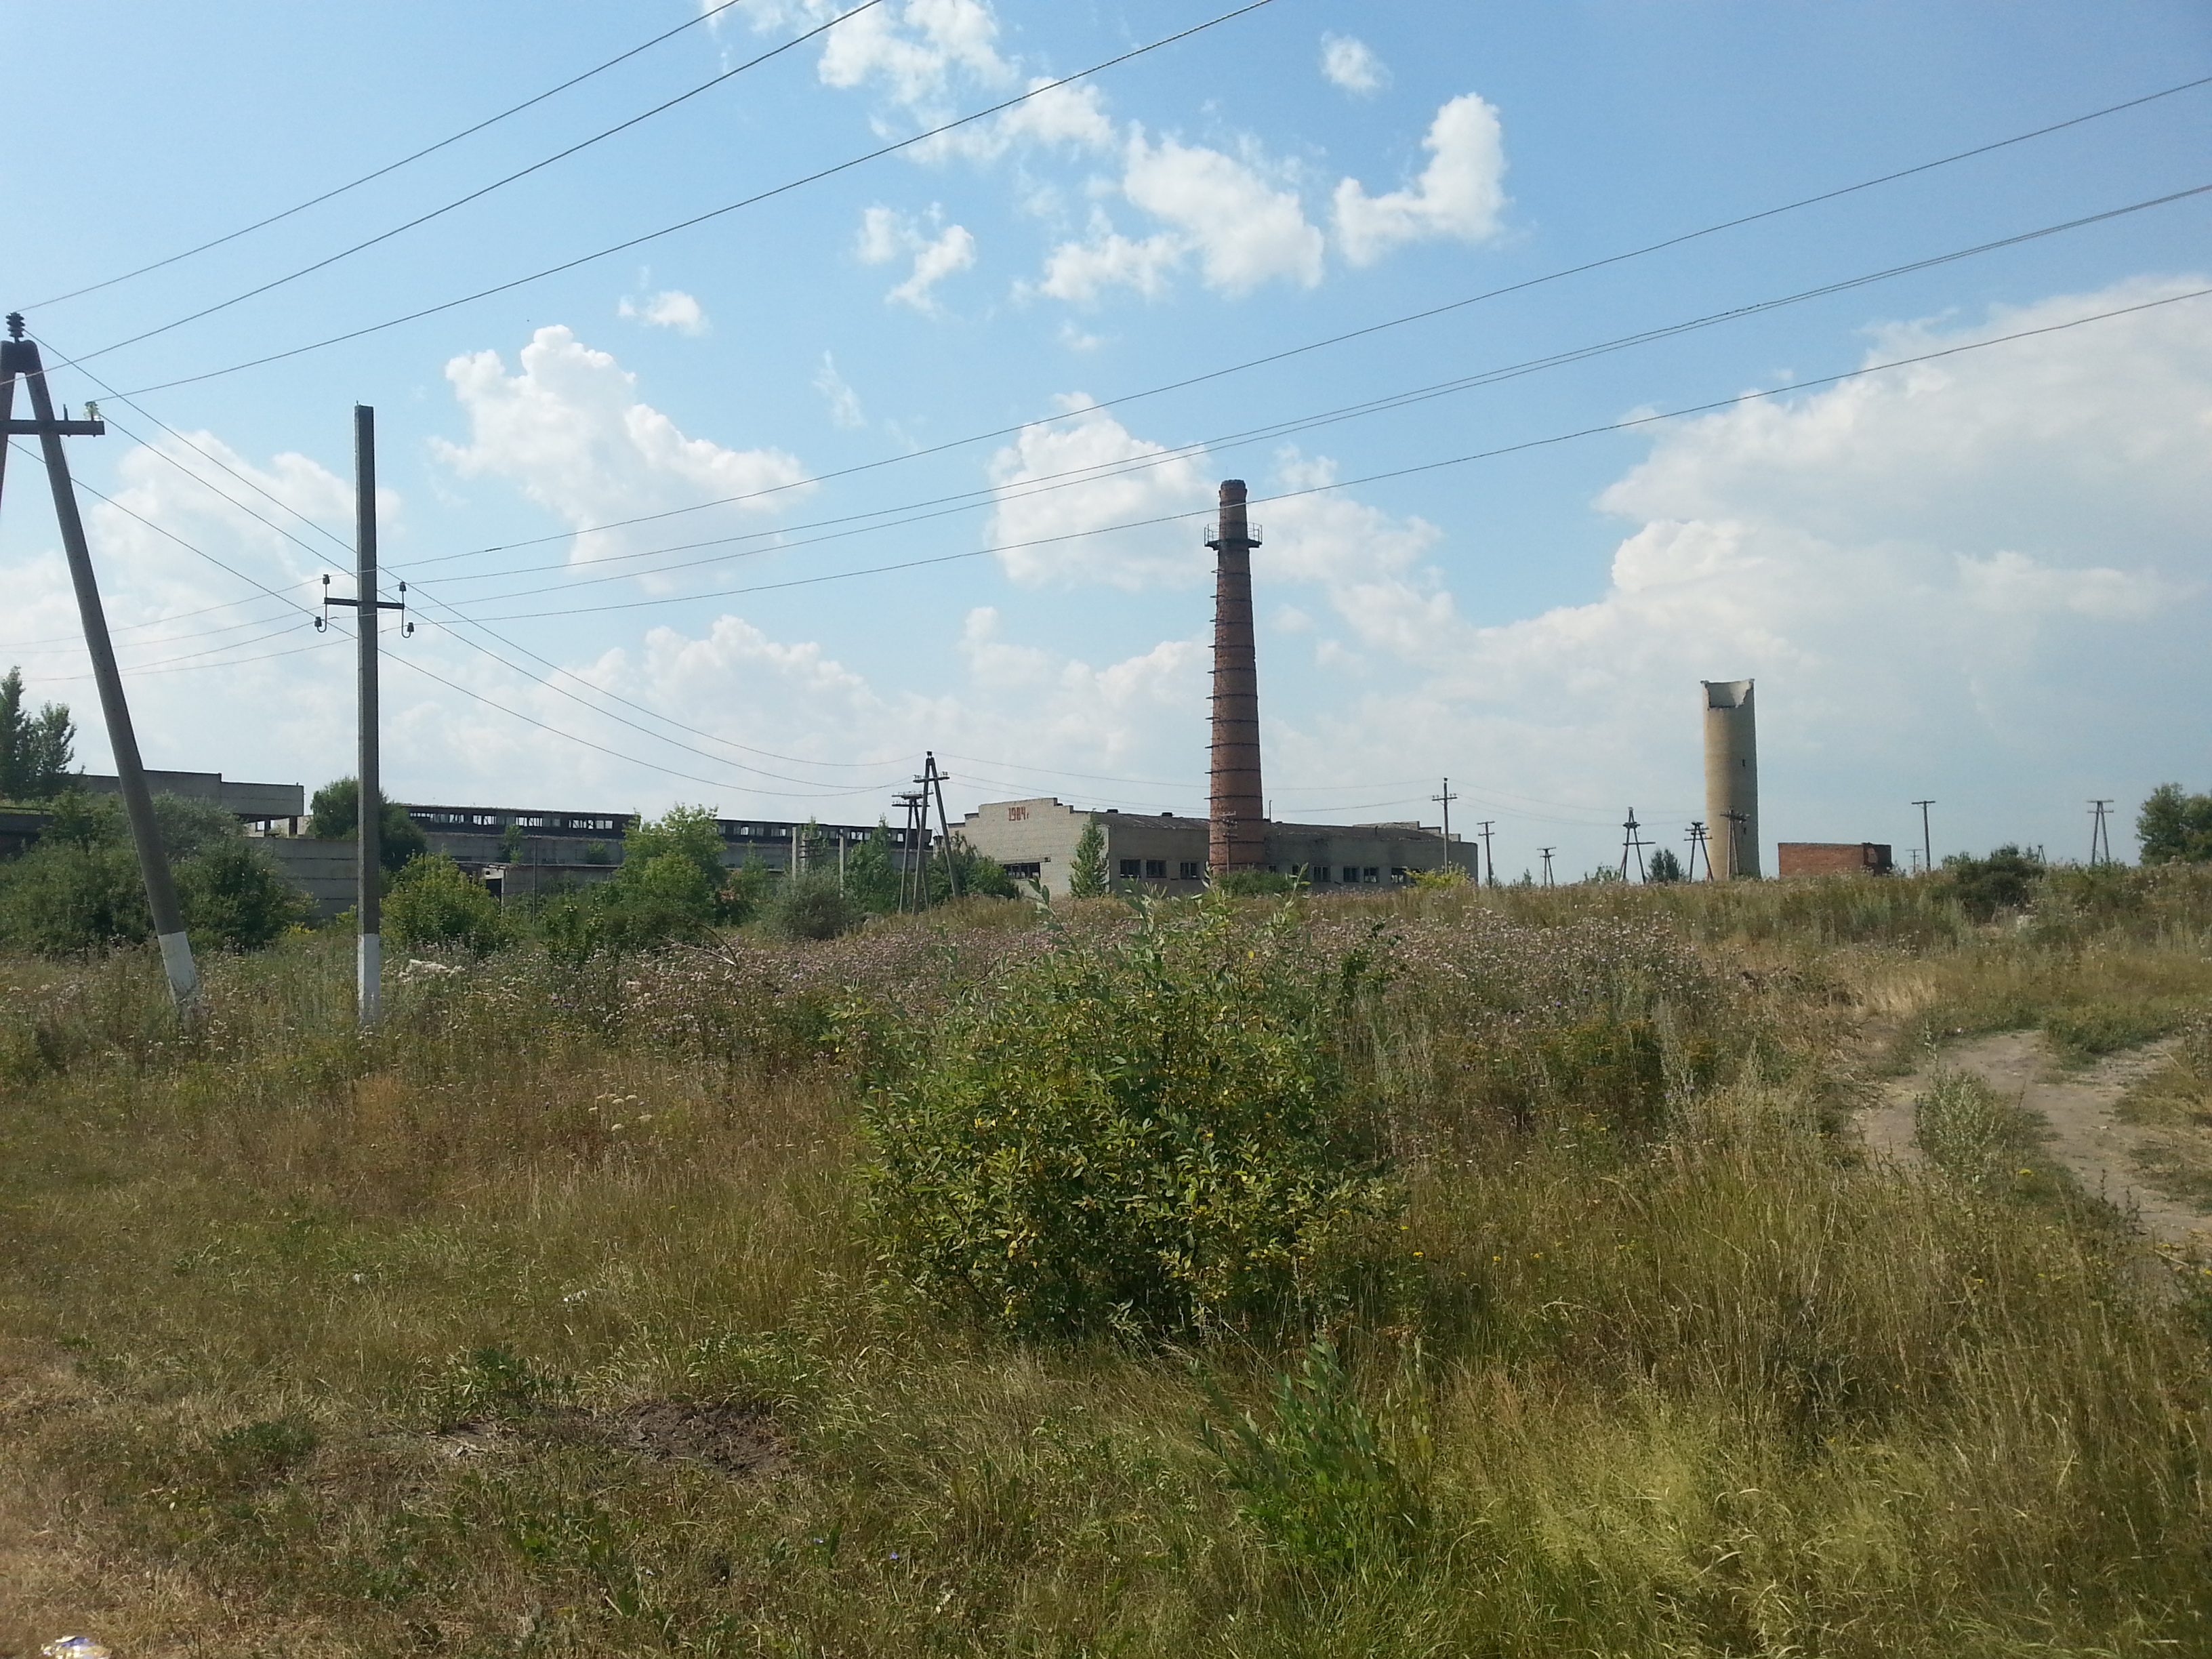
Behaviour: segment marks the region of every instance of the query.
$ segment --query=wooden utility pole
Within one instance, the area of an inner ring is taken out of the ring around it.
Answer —
[[[1545,847],[1540,849],[1543,867],[1542,883],[1547,887],[1554,886],[1553,862],[1555,848]]]
[[[1708,847],[1706,825],[1702,821],[1693,821],[1690,825],[1686,836],[1690,845],[1690,859],[1686,878],[1694,881],[1698,857],[1702,852],[1705,857],[1707,880],[1716,879]]]
[[[900,908],[902,914],[908,909],[909,883],[913,886],[915,910],[928,907],[927,873],[921,850],[927,837],[927,794],[921,790],[899,793],[896,798],[904,811],[903,844],[901,873]]]
[[[1492,848],[1492,832],[1494,821],[1480,821],[1479,824],[1483,848],[1483,861],[1486,866],[1487,884],[1495,888],[1498,884]]]
[[[2090,805],[2094,816],[2093,837],[2090,861],[2092,867],[2112,861],[2107,820],[2109,809],[2112,803],[2112,797],[2092,799]]]
[[[7,318],[8,339],[0,344],[0,469],[3,469],[9,435],[36,435],[41,448],[125,807],[136,848],[154,927],[175,1009],[186,1021],[197,1020],[201,1010],[199,983],[115,657],[61,438],[66,435],[104,435],[104,422],[57,420],[37,344],[24,337],[24,319],[19,313]],[[20,377],[28,388],[34,419],[11,419],[15,380]]]
[[[357,1022],[364,1029],[375,1025],[380,1015],[380,961],[381,805],[378,658],[379,611],[404,609],[405,584],[400,584],[401,599],[389,602],[378,599],[375,445],[373,407],[356,404],[354,414],[356,480],[356,594],[350,599],[324,596],[324,605],[356,608],[357,614]],[[403,636],[414,631],[403,618]]]
[[[1647,878],[1642,850],[1649,843],[1641,839],[1640,827],[1632,807],[1624,825],[1625,835],[1620,868],[1621,878],[1626,880],[1632,853],[1635,860],[1639,884]]]

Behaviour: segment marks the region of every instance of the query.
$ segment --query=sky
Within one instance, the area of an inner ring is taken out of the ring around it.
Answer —
[[[382,636],[386,788],[420,802],[873,823],[933,750],[954,805],[1048,794],[1085,806],[1203,813],[1212,602],[1206,515],[1219,479],[1246,479],[1253,499],[1266,795],[1285,821],[1436,821],[1448,777],[1455,831],[1489,823],[1499,872],[1616,864],[1627,815],[1674,848],[1702,812],[1700,679],[1756,679],[1765,836],[1918,846],[1927,798],[1936,856],[2013,842],[2085,857],[2094,799],[2115,802],[2117,848],[2150,787],[2212,788],[2212,14],[2197,3],[1419,3],[1214,0],[625,0],[539,7],[9,2],[10,185],[0,234],[0,306],[23,310],[64,403],[99,402],[109,432],[68,443],[147,764],[315,787],[353,769],[351,613],[315,631],[320,592],[352,593],[353,405],[375,408],[385,598],[404,580],[414,634]],[[83,764],[110,766],[49,500],[20,449],[0,508],[0,660],[76,713]]]

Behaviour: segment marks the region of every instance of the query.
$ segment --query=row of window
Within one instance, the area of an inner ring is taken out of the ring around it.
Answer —
[[[1333,881],[1346,884],[1380,884],[1386,873],[1382,866],[1318,866],[1304,867],[1307,879],[1320,884]],[[1122,878],[1160,880],[1168,878],[1168,860],[1125,858],[1119,860],[1119,874]],[[1203,878],[1202,861],[1183,860],[1179,861],[1177,879],[1191,882]],[[1387,870],[1389,879],[1403,881],[1405,868],[1393,866]],[[1034,872],[1036,866],[1009,866],[1009,870]]]

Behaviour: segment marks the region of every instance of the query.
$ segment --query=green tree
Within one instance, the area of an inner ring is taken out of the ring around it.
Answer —
[[[1104,828],[1101,819],[1094,815],[1090,817],[1074,850],[1070,869],[1069,890],[1071,896],[1077,898],[1103,896],[1110,890]]]
[[[2180,784],[2166,783],[2154,789],[2141,808],[2136,826],[2142,864],[2212,861],[2212,794],[2186,794]]]
[[[23,684],[20,669],[12,667],[0,680],[0,799],[42,802],[62,791],[73,758],[75,729],[67,706],[46,702],[34,716],[26,712],[23,702]]]
[[[356,778],[338,779],[318,790],[313,797],[308,832],[311,836],[332,840],[353,840],[358,836],[360,787]],[[380,830],[380,863],[387,872],[396,874],[413,859],[427,852],[427,839],[401,804],[386,799],[382,805]]]
[[[496,948],[506,934],[500,903],[481,883],[469,876],[449,856],[433,854],[415,859],[393,881],[383,905],[383,929],[394,943],[404,948],[445,947],[465,949],[481,956]]]
[[[1646,881],[1656,884],[1670,884],[1684,879],[1684,872],[1680,861],[1671,849],[1662,848],[1654,854],[1647,866]]]
[[[850,849],[846,860],[845,896],[860,910],[871,914],[888,914],[898,908],[901,884],[901,863],[886,822],[880,820],[866,842]]]

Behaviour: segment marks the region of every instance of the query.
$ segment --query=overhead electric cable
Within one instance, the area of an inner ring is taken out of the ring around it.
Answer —
[[[1747,225],[1844,198],[1998,151],[2212,84],[2212,76],[2194,79],[2044,126],[1609,255],[1188,377],[1095,402],[1089,408],[1107,409],[1163,395],[1445,314],[1522,291],[1641,258]],[[951,439],[904,453],[831,471],[768,488],[648,514],[437,556],[450,561],[613,530],[754,500],[1018,434],[1054,417],[1046,416]],[[40,341],[66,362],[75,363],[41,335]]]
[[[663,42],[723,14],[744,0],[721,0],[705,6],[698,15],[556,86],[373,171],[242,228],[130,271],[35,302],[27,309],[45,309],[167,267],[263,229],[416,162],[589,80]]]
[[[1584,428],[1493,448],[1250,499],[1255,507],[1424,473],[1727,409],[2041,336],[2212,295],[2208,287],[2072,319],[1851,370],[1795,381],[1790,386],[1750,391],[1709,402]],[[796,588],[929,567],[1163,524],[1205,521],[1211,512],[1192,510],[849,571],[828,573],[745,587],[495,616],[483,620],[504,621],[629,611]]]
[[[848,788],[828,787],[799,792],[764,790],[751,785],[698,776],[668,768],[559,729],[436,674],[404,653],[392,653],[386,659],[468,698],[556,737],[660,774],[720,789],[748,790],[754,793],[791,799],[839,798],[863,794],[879,794],[896,785],[869,785]]]
[[[775,47],[635,116],[400,224],[278,277],[160,325],[89,352],[79,362],[88,361],[162,335],[304,277],[446,215],[668,111],[741,74],[762,65],[880,3],[883,0],[861,0],[859,4]]]
[[[1164,466],[1209,453],[1217,453],[1398,409],[1758,315],[2212,192],[2210,184],[1790,294],[1356,404],[1133,456],[1022,479],[1018,487],[986,486],[919,501],[791,526],[773,526],[592,561],[599,574],[454,604],[487,604],[729,562],[911,525]],[[772,544],[746,552],[656,566],[647,572],[605,571],[604,567],[735,543],[772,540]],[[429,579],[429,585],[495,580],[540,570],[574,568],[564,561]],[[788,539],[794,532],[842,526],[852,527],[796,541]],[[410,574],[430,561],[406,564]]]
[[[1244,4],[1203,21],[954,119],[683,221],[455,299],[305,344],[216,369],[137,388],[123,395],[133,397],[226,376],[376,333],[489,297],[635,248],[793,191],[878,159],[896,154],[1211,29],[1273,3],[1274,0],[1247,0]]]

